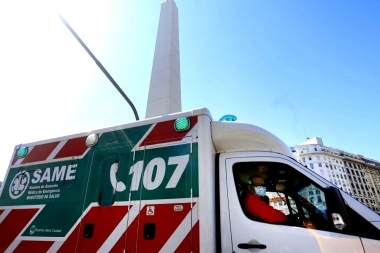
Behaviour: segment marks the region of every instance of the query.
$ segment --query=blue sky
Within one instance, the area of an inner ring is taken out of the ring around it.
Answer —
[[[215,0],[202,1],[176,0],[179,12],[182,96],[183,111],[201,107],[208,107],[216,121],[225,114],[235,114],[240,122],[246,122],[262,127],[275,134],[289,146],[297,145],[308,137],[322,137],[325,145],[380,160],[380,154],[377,143],[380,139],[380,103],[378,98],[380,91],[380,2],[376,0],[360,1],[347,0],[343,1],[243,0],[239,1]],[[55,14],[57,9],[61,13],[134,103],[138,111],[140,118],[144,118],[150,78],[161,0],[57,1],[11,1],[5,0],[0,2],[0,113],[1,120],[0,128],[0,181],[4,177],[15,145],[82,132],[133,121],[134,113],[100,70]]]

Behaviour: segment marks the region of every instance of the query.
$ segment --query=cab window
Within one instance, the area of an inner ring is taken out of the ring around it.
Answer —
[[[331,189],[324,189],[289,165],[275,162],[240,162],[233,165],[233,172],[237,195],[243,212],[248,218],[256,221],[277,224],[296,226],[308,229],[317,229],[378,240],[380,239],[380,231],[370,222],[366,220],[347,205],[344,206],[348,214],[346,223],[344,228],[339,229],[334,223],[332,219],[332,211],[334,207],[336,199],[331,194]]]
[[[297,226],[313,229],[318,229],[329,230],[329,218],[327,214],[327,208],[325,196],[323,189],[311,181],[293,168],[285,164],[270,162],[242,162],[234,164],[233,169],[235,183],[238,197],[243,211],[248,218],[258,221],[263,222]]]

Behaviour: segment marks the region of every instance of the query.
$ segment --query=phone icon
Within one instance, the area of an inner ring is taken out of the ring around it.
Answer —
[[[119,183],[117,180],[116,175],[118,172],[119,162],[116,162],[112,164],[110,170],[110,180],[113,187],[117,192],[121,192],[125,190],[126,188],[125,184],[124,183],[120,181]]]

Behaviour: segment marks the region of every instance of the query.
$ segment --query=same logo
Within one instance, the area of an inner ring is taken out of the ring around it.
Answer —
[[[11,183],[9,189],[9,194],[12,199],[16,199],[22,196],[23,194],[26,190],[28,186],[30,181],[30,177],[29,173],[25,171],[21,171],[16,174]]]

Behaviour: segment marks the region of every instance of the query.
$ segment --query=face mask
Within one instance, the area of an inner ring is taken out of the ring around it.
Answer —
[[[266,194],[266,188],[262,186],[258,186],[254,187],[256,194],[260,196],[265,196]]]

